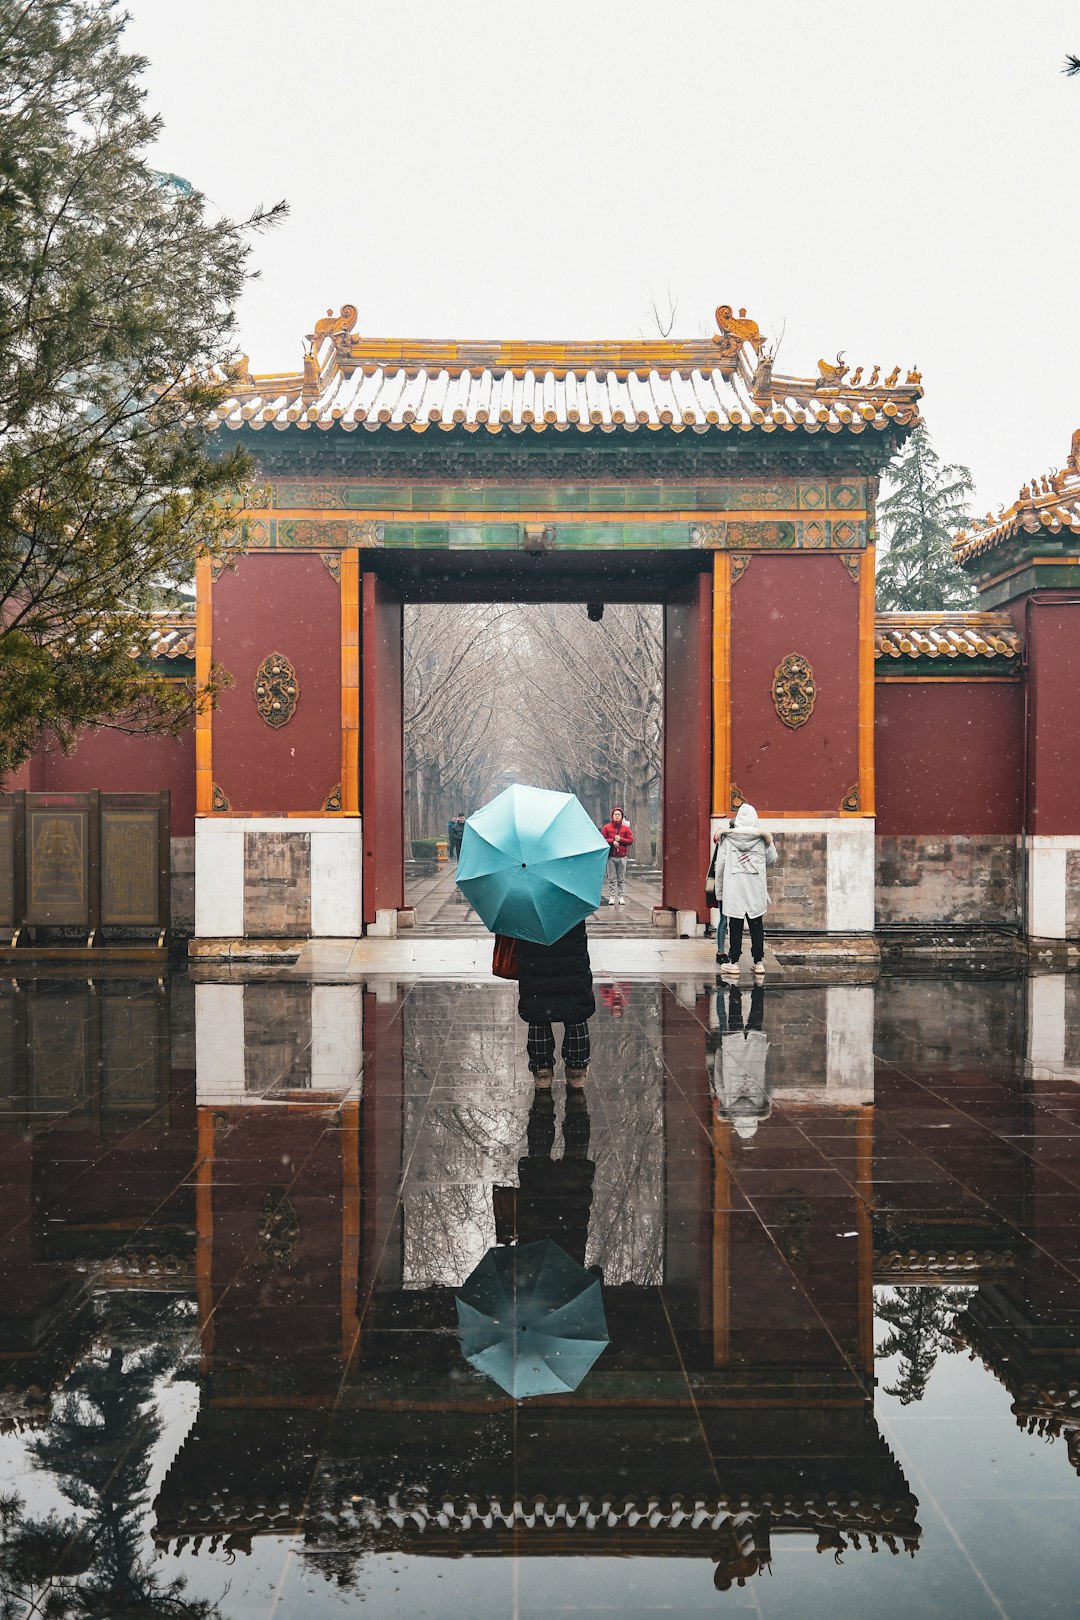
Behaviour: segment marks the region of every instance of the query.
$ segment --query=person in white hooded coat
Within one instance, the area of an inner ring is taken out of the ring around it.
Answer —
[[[723,910],[729,920],[729,962],[721,966],[721,976],[732,980],[738,977],[743,935],[744,918],[749,925],[754,976],[759,982],[764,979],[764,916],[768,908],[767,869],[776,864],[777,854],[772,835],[760,827],[756,809],[745,802],[739,809],[732,829],[721,834],[717,863],[722,869],[722,881],[717,884],[718,893],[723,893]]]

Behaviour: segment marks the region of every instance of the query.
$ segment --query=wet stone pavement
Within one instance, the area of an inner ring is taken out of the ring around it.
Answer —
[[[951,980],[884,978],[874,986],[727,988],[708,982],[600,984],[587,1097],[535,1102],[509,984],[304,983],[267,974],[200,983],[174,978],[16,979],[0,985],[0,1584],[5,1614],[216,1617],[372,1615],[422,1617],[737,1615],[810,1618],[1074,1616],[1080,1580],[1080,976]],[[517,1402],[462,1356],[455,1294],[492,1246],[550,1238],[600,1278],[609,1341],[576,1389]]]

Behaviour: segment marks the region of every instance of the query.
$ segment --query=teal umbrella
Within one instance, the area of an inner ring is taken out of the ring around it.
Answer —
[[[461,1348],[466,1360],[516,1399],[575,1390],[609,1342],[600,1282],[548,1238],[525,1245],[490,1249],[456,1295]]]
[[[514,784],[466,820],[456,875],[457,884],[490,931],[542,944],[552,944],[599,906],[609,847],[575,795]]]

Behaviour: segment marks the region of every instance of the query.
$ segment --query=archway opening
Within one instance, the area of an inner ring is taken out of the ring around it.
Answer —
[[[664,711],[664,612],[658,602],[407,602],[403,625],[405,903],[415,909],[417,931],[453,937],[485,932],[454,883],[454,820],[477,809],[514,780],[574,793],[600,827],[616,804],[622,807],[634,835],[622,902],[604,903],[590,928],[639,936],[657,927],[653,915],[662,904]]]

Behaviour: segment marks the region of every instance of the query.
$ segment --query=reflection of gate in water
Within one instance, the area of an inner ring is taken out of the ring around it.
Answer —
[[[122,936],[157,933],[156,949],[163,947],[169,916],[169,792],[155,794],[91,793],[13,793],[0,795],[0,932],[9,935],[9,950],[32,939],[36,949],[49,940],[40,930],[70,929],[85,934],[84,947],[109,945]]]

